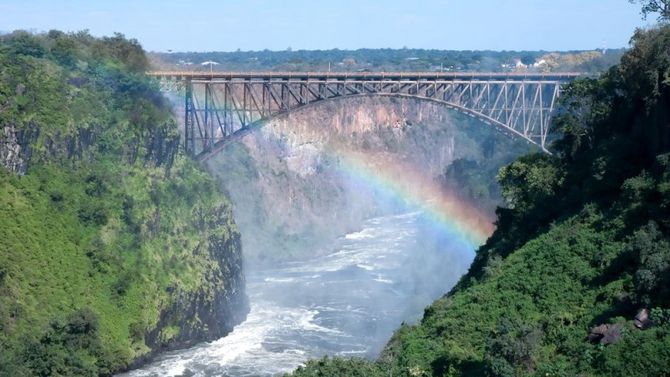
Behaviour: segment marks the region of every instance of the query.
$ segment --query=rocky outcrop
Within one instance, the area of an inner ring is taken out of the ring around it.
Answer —
[[[30,126],[20,129],[14,126],[4,126],[0,135],[0,162],[7,170],[21,174],[25,174],[32,152],[31,143],[35,142],[39,134],[39,129],[34,126]]]
[[[21,175],[25,174],[30,165],[38,160],[94,160],[97,151],[105,152],[104,146],[96,145],[102,131],[97,127],[93,126],[76,128],[75,134],[69,135],[64,135],[58,132],[52,135],[40,134],[40,128],[30,122],[29,124],[19,127],[12,125],[4,126],[0,135],[0,164],[8,170]],[[134,138],[133,142],[128,143],[120,154],[130,164],[135,163],[137,159],[141,158],[145,165],[162,166],[170,168],[178,151],[179,143],[179,136],[167,128],[159,128],[146,135]]]
[[[650,312],[647,308],[642,308],[637,314],[634,319],[634,324],[636,328],[643,330],[649,328],[652,324],[652,322],[650,318]]]
[[[216,234],[210,236],[205,248],[209,256],[218,264],[210,266],[204,279],[209,284],[193,292],[172,291],[173,300],[171,304],[160,313],[160,318],[156,326],[145,335],[145,342],[152,350],[152,354],[167,350],[189,347],[199,342],[215,340],[230,333],[234,326],[245,320],[249,307],[245,290],[245,283],[240,235],[236,232],[231,235],[217,230],[228,225],[229,211],[220,206],[210,221],[201,222],[202,231],[214,230]],[[204,252],[199,247],[194,253]]]
[[[192,224],[200,232],[209,234],[206,243],[198,246],[192,253],[196,254],[207,253],[207,257],[215,262],[207,267],[202,281],[207,282],[194,291],[186,291],[176,287],[168,287],[169,304],[161,311],[156,325],[144,334],[144,343],[151,351],[134,360],[127,368],[131,369],[140,366],[161,352],[189,347],[204,341],[211,341],[225,336],[231,332],[236,325],[244,321],[249,310],[249,305],[245,290],[242,249],[239,231],[232,231],[230,209],[226,206],[220,206],[206,213],[194,210]]]
[[[285,148],[289,160],[308,144],[323,153],[328,147],[334,144],[345,145],[352,149],[372,154],[389,153],[401,160],[418,165],[429,176],[437,176],[454,158],[464,155],[478,155],[478,142],[473,143],[472,136],[467,134],[473,123],[463,116],[435,103],[410,99],[387,97],[361,97],[340,99],[312,105],[272,120],[260,130],[261,137],[268,141],[281,141]],[[246,146],[254,138],[253,134],[245,139]]]
[[[597,344],[606,345],[617,343],[621,340],[623,327],[621,324],[602,324],[598,326],[593,328],[588,336],[588,340],[593,344]]]
[[[179,136],[172,133],[167,129],[159,129],[144,138],[144,151],[145,151],[143,159],[146,164],[152,164],[156,166],[165,166],[167,170],[172,166],[175,157],[179,150],[180,141]],[[136,159],[136,154],[128,156],[131,163]]]

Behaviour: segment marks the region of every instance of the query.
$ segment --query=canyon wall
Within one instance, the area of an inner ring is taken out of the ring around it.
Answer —
[[[354,162],[373,171],[378,167],[396,167],[392,177],[385,178],[404,183],[411,192],[412,185],[443,181],[454,174],[445,175],[453,161],[469,161],[488,173],[487,179],[493,182],[498,168],[519,154],[531,150],[530,146],[476,120],[434,103],[404,98],[376,97],[357,97],[340,99],[314,104],[273,119],[238,142],[234,142],[208,162],[208,167],[232,198],[236,220],[240,227],[246,255],[252,264],[324,253],[332,239],[357,228],[363,219],[399,209],[397,198],[387,197],[371,182],[359,179],[350,169],[351,156],[365,156],[362,160],[356,157]],[[482,199],[482,207],[491,213],[498,195],[493,191],[492,198]],[[420,175],[422,182],[408,182]],[[460,182],[452,182],[457,190]]]

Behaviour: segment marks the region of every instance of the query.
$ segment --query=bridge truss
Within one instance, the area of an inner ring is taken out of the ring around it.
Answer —
[[[414,98],[436,102],[476,118],[507,133],[520,137],[548,152],[547,139],[551,117],[561,92],[561,85],[580,75],[575,73],[542,75],[536,74],[434,73],[274,73],[232,73],[154,72],[154,76],[161,78],[165,88],[175,83],[184,92],[185,149],[188,154],[203,160],[219,151],[229,142],[250,131],[253,127],[277,115],[286,113],[316,102],[339,98],[358,96],[390,96]]]

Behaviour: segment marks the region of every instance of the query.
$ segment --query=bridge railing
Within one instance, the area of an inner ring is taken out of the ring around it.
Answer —
[[[569,81],[585,75],[579,72],[556,72],[542,73],[520,72],[285,72],[263,71],[231,72],[216,71],[212,72],[198,71],[150,71],[148,75],[162,78],[181,79],[251,79],[255,78],[262,79],[293,79],[325,78],[340,79],[365,79],[369,80],[388,79],[474,79],[479,80],[502,79],[514,80],[537,79]]]

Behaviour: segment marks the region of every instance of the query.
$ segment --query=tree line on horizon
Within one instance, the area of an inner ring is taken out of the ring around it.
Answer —
[[[367,71],[423,71],[446,72],[472,71],[505,72],[525,71],[530,72],[561,72],[576,71],[590,73],[599,73],[616,64],[626,49],[554,52],[550,51],[466,51],[426,49],[387,49],[376,49],[341,50],[337,49],[323,50],[245,51],[239,50],[231,52],[173,52],[167,53],[153,52],[148,54],[152,66],[158,69],[187,70],[210,70],[209,62],[213,62],[213,70],[228,71],[332,71],[338,72]]]

